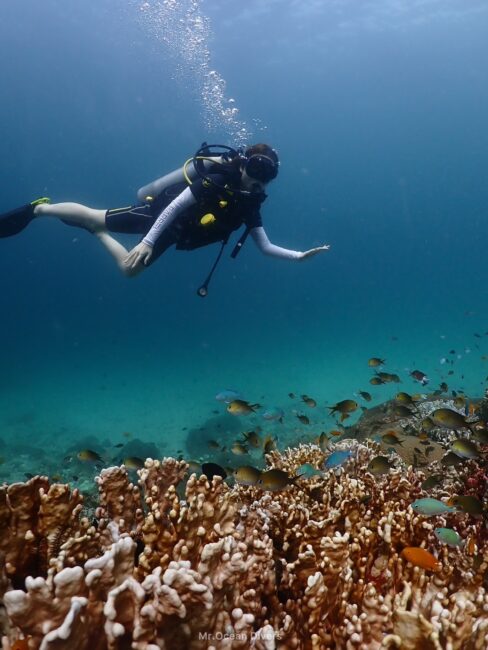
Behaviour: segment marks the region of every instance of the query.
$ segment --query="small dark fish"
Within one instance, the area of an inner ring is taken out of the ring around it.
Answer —
[[[428,417],[423,418],[421,422],[421,429],[427,432],[431,431],[435,426],[434,422],[431,417],[426,416]]]
[[[449,451],[441,460],[441,464],[447,467],[456,465],[462,463],[464,459],[463,459],[452,451]]]
[[[262,472],[257,484],[257,485],[263,489],[273,491],[282,489],[289,485],[294,484],[300,477],[300,475],[290,477],[287,472],[277,469],[273,469]]]
[[[397,436],[395,432],[391,431],[384,434],[381,438],[383,443],[387,444],[388,445],[401,445],[404,443]]]
[[[231,452],[236,455],[244,455],[248,453],[248,448],[244,444],[237,442],[236,442],[232,445],[231,450]]]
[[[210,439],[212,440],[208,440],[207,443],[209,448],[217,450],[220,449],[220,445],[216,440]]]
[[[250,431],[248,432],[244,432],[243,434],[245,442],[249,444],[253,447],[258,449],[261,445],[261,441],[259,436],[257,432],[255,431]]]
[[[291,399],[295,399],[295,394],[293,393],[288,393],[288,395]]]
[[[144,467],[145,462],[142,458],[136,457],[131,457],[124,458],[123,463],[127,468],[132,469],[140,469]]]
[[[267,436],[263,441],[263,454],[267,454],[276,449],[276,440],[275,438],[271,436]]]
[[[372,400],[372,396],[368,392],[364,391],[359,391],[359,395],[366,401],[369,402]]]
[[[421,484],[422,489],[426,491],[438,486],[442,483],[443,477],[442,475],[436,475],[434,474],[424,480]]]
[[[472,459],[481,457],[479,451],[477,447],[471,440],[465,439],[456,439],[451,446],[451,450],[456,454],[462,458]]]
[[[244,400],[237,399],[230,402],[227,407],[226,410],[233,415],[248,415],[254,412],[259,408],[260,408],[260,404],[251,404]]]
[[[237,483],[248,486],[256,485],[261,476],[261,470],[251,466],[241,466],[233,471],[233,475]]]
[[[483,504],[479,499],[473,496],[467,495],[457,495],[449,498],[448,504],[455,507],[463,512],[473,515],[482,515],[485,511]]]
[[[381,385],[385,383],[381,378],[377,376],[373,376],[369,381],[370,384],[375,385]]]
[[[457,396],[453,401],[455,408],[460,409],[465,409],[466,403],[466,399],[462,396]]]
[[[382,372],[378,372],[377,375],[385,383],[399,383],[400,379],[398,375],[390,373]]]
[[[442,382],[439,387],[442,392],[447,392],[449,388],[446,382]]]
[[[303,400],[305,404],[311,408],[313,408],[317,406],[316,400],[313,399],[306,395],[302,395],[301,398]]]
[[[454,373],[454,371],[453,370],[449,370],[447,374],[449,375],[453,375]]]
[[[405,392],[398,392],[395,397],[395,401],[399,403],[407,406],[410,405],[414,405],[415,403],[411,395]]]
[[[383,359],[374,357],[368,360],[368,366],[371,367],[377,367],[385,364],[387,360]]]
[[[426,385],[429,381],[429,380],[426,374],[419,370],[414,370],[409,373],[412,378],[417,381],[423,385]]]
[[[318,444],[320,448],[322,451],[326,451],[328,448],[329,444],[329,440],[327,435],[325,432],[321,432],[321,433],[318,439]]]
[[[103,463],[103,459],[101,457],[98,453],[94,451],[89,449],[79,451],[76,457],[80,460],[86,462],[99,462]]]
[[[301,423],[305,425],[309,425],[310,424],[310,420],[309,419],[306,415],[298,414],[297,413],[297,417]]]
[[[441,408],[433,411],[430,415],[435,425],[446,428],[454,429],[465,428],[470,428],[470,424],[466,420],[465,416],[451,409],[445,408]]]
[[[203,463],[201,467],[202,471],[205,476],[211,480],[215,476],[219,476],[223,478],[223,479],[227,478],[227,473],[223,467],[217,464],[209,462],[211,463]]]
[[[382,475],[389,472],[392,466],[388,457],[379,455],[373,458],[369,463],[367,467],[367,471],[377,476]]]
[[[115,444],[114,447],[118,448],[122,448],[124,445],[125,447],[124,443],[117,443],[119,444]]]
[[[337,413],[341,413],[341,422],[348,417],[349,417],[349,413],[354,412],[359,406],[357,402],[353,400],[342,400],[334,405],[327,407],[330,410],[331,414]]]
[[[406,417],[411,417],[415,415],[413,411],[412,411],[407,407],[403,405],[399,404],[399,405],[394,406],[392,410],[394,415],[401,418]]]

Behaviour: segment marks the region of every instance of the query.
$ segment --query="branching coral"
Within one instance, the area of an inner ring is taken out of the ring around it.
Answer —
[[[268,492],[257,487],[230,486],[219,477],[190,476],[183,499],[176,488],[185,475],[186,464],[173,459],[147,460],[137,486],[130,482],[125,468],[105,469],[97,480],[100,496],[95,520],[84,515],[81,496],[62,485],[51,485],[40,476],[26,483],[2,488],[0,495],[0,551],[4,558],[1,580],[6,615],[2,618],[3,650],[11,650],[17,640],[28,639],[28,648],[84,650],[229,649],[252,648],[365,650],[378,648],[475,650],[488,647],[488,597],[484,582],[488,563],[488,543],[484,521],[457,512],[431,520],[414,513],[408,506],[421,495],[422,474],[412,469],[394,469],[386,476],[374,477],[365,470],[377,447],[352,443],[353,454],[346,467],[307,479],[303,478],[283,490]],[[267,455],[268,465],[295,474],[298,467],[307,461],[320,468],[326,454],[313,444]],[[436,554],[441,569],[435,574],[406,562],[400,555],[404,546],[420,546]],[[458,549],[440,545],[433,532],[435,526],[453,524],[464,538],[471,537],[476,541]]]

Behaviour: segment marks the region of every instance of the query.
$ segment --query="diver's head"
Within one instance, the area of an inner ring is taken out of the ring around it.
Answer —
[[[242,154],[242,178],[245,184],[259,183],[262,188],[277,176],[279,167],[279,159],[276,151],[267,144],[260,143],[247,147]]]

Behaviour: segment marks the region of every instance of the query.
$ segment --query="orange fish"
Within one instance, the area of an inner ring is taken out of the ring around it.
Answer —
[[[467,540],[465,549],[467,554],[471,556],[475,554],[476,549],[476,545],[475,538],[471,536],[467,539]]]
[[[469,403],[468,410],[468,416],[475,416],[478,408],[478,406],[472,403]]]
[[[423,548],[419,547],[406,547],[401,551],[401,556],[406,560],[415,566],[428,570],[436,571],[440,570],[441,566],[437,559],[429,552]]]
[[[11,650],[29,650],[28,641],[28,639],[20,639],[16,641],[11,646]]]

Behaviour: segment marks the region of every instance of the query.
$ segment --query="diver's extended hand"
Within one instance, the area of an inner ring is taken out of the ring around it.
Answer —
[[[153,251],[153,247],[143,242],[140,242],[131,250],[125,260],[124,259],[124,263],[129,269],[134,269],[141,264],[147,265],[150,260],[152,256]]]
[[[314,256],[322,252],[326,252],[330,249],[330,245],[325,244],[322,246],[316,247],[308,250],[304,252],[302,252],[299,258],[298,257],[299,261],[302,261],[309,258]]]

